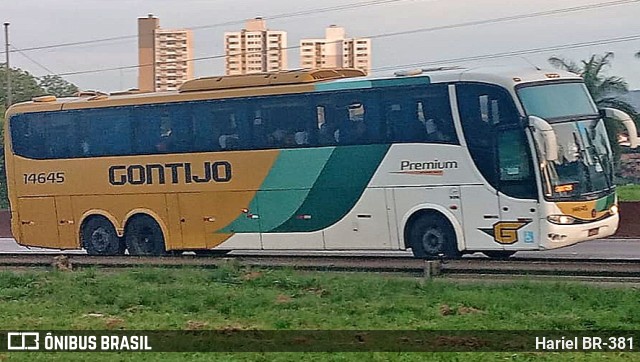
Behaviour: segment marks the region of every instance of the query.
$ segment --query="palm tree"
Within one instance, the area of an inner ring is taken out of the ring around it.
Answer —
[[[634,107],[627,102],[618,97],[628,92],[628,84],[623,78],[616,76],[605,76],[603,70],[611,65],[614,53],[608,52],[603,55],[592,55],[589,60],[582,60],[579,64],[573,61],[557,57],[552,57],[548,60],[554,67],[578,74],[584,79],[585,84],[594,100],[599,108],[610,107],[619,109],[629,114],[637,121],[637,115]],[[640,51],[636,56],[640,57]]]

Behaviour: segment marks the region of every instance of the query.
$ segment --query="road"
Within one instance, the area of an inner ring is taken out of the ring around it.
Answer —
[[[535,252],[519,252],[513,257],[520,258],[576,258],[621,259],[640,259],[640,240],[636,239],[602,239],[582,243],[569,247],[554,250]],[[331,255],[340,256],[357,255],[386,256],[396,256],[411,255],[411,253],[406,251],[318,251],[252,251],[238,250],[231,253],[240,255],[271,254],[302,255],[312,254],[313,255]],[[56,250],[33,248],[29,249],[16,244],[14,239],[10,238],[0,238],[0,253],[41,252],[61,253]],[[67,251],[64,253],[77,253],[84,254],[84,251]],[[478,253],[473,255],[479,257],[482,255]]]

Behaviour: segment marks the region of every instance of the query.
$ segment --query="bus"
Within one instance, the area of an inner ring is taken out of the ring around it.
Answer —
[[[614,234],[619,220],[613,173],[612,153],[603,118],[613,118],[626,127],[633,147],[637,147],[637,132],[630,117],[617,109],[598,110],[580,77],[555,70],[488,68],[442,68],[399,72],[389,77],[368,77],[354,69],[299,70],[276,73],[198,78],[184,83],[177,91],[150,93],[132,91],[112,94],[88,93],[71,98],[41,97],[10,107],[6,113],[5,150],[12,231],[20,245],[58,249],[84,249],[91,255],[161,255],[171,251],[226,252],[233,250],[411,250],[416,257],[456,258],[466,253],[482,252],[492,257],[506,257],[518,251],[552,249]]]

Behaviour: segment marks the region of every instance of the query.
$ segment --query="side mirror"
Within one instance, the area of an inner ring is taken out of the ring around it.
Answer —
[[[529,116],[529,125],[533,128],[535,137],[540,149],[542,150],[544,159],[548,161],[556,161],[558,156],[558,146],[555,133],[550,124],[545,120],[536,116]]]
[[[621,122],[626,129],[629,135],[630,148],[634,149],[638,147],[639,140],[635,123],[631,117],[626,113],[617,109],[611,108],[601,108],[601,114],[605,117],[617,120],[617,121]]]

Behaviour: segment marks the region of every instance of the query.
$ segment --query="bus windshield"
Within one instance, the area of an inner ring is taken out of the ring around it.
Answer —
[[[561,83],[559,84],[539,85],[520,88],[518,94],[527,114],[540,117],[550,122],[555,132],[558,145],[558,155],[555,161],[543,161],[541,165],[546,197],[554,199],[588,199],[599,197],[602,192],[609,192],[613,184],[611,164],[612,154],[603,120],[599,119],[597,109],[583,83]],[[542,154],[542,145],[537,145]]]
[[[568,119],[587,116],[594,116],[598,114],[598,111],[590,96],[586,87],[583,83],[571,82],[573,83],[564,83],[540,85],[523,87],[518,89],[518,95],[527,114],[539,117],[551,122],[555,120]]]
[[[556,161],[543,164],[543,174],[545,178],[547,196],[554,198],[570,198],[589,199],[601,196],[601,192],[609,192],[613,184],[612,155],[609,145],[606,130],[602,119],[562,123],[553,125],[558,141],[558,156]]]

